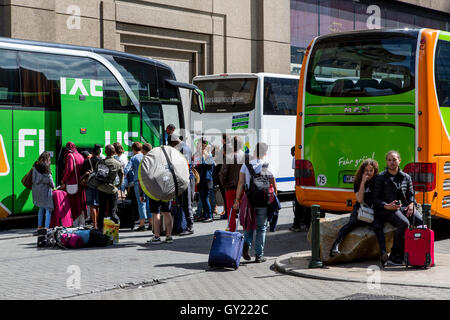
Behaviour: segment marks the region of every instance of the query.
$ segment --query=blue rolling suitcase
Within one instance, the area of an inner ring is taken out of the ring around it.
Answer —
[[[209,256],[208,264],[212,267],[218,267],[231,268],[238,269],[243,250],[244,238],[243,234],[236,232],[223,231],[221,230],[215,230],[214,236]]]

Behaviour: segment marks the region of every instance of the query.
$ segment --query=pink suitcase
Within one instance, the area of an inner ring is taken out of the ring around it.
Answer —
[[[71,212],[71,208],[69,200],[68,195],[65,191],[61,190],[54,190],[53,195],[54,209],[51,220],[50,227],[51,228],[56,226],[71,227],[73,223]]]
[[[426,228],[413,228],[405,230],[405,250],[404,248],[405,256],[405,261],[406,267],[411,266],[417,266],[426,268],[430,267],[434,265],[434,233],[432,229]]]

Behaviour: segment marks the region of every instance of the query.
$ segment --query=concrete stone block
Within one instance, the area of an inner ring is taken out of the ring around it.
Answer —
[[[59,43],[79,45],[85,46],[100,47],[99,34],[99,29],[100,27],[98,19],[81,17],[79,19],[79,26],[75,28],[70,22],[70,20],[68,24],[68,19],[71,16],[60,14],[56,14],[56,37],[55,41]]]
[[[129,3],[116,3],[116,14],[117,22],[122,22],[126,23],[139,24],[145,26],[153,26],[162,28],[210,34],[212,33],[212,22],[210,14],[202,13],[196,13],[188,11],[176,10],[176,8],[170,8],[141,5]]]
[[[285,74],[290,74],[290,43],[283,43],[268,41],[263,41],[264,55],[264,60],[263,64],[264,72],[278,73]]]
[[[251,0],[230,0],[226,1],[220,0],[213,0],[213,12],[219,14],[226,16],[226,35],[232,37],[237,37],[247,39],[252,39],[252,28],[251,13],[252,11]]]
[[[34,8],[11,6],[11,37],[21,39],[54,42],[56,41],[55,33],[56,35],[55,24],[55,15],[54,11],[36,9]],[[28,17],[25,20],[24,17]]]
[[[224,73],[225,71],[225,54],[224,50],[225,46],[224,38],[223,36],[219,36],[213,35],[212,38],[212,51],[211,55],[212,61],[212,68],[211,73],[216,74]]]
[[[226,49],[227,61],[227,72],[231,73],[244,72],[251,72],[252,68],[251,46],[251,40],[233,38],[227,37],[226,41],[227,45]]]
[[[349,220],[350,214],[346,214],[335,218],[322,218],[320,224],[320,258],[323,263],[329,265],[362,260],[379,259],[380,253],[378,243],[375,234],[369,225],[357,228],[348,234],[341,243],[339,249],[341,253],[334,257],[330,257],[329,253],[339,231]],[[393,243],[393,239],[395,228],[389,223],[385,223],[383,230],[385,234],[386,247],[389,254]],[[311,227],[307,237],[310,244],[311,242],[311,235],[312,229]]]
[[[263,21],[263,40],[268,41],[274,41],[288,43],[290,44],[290,36],[291,32],[290,27],[290,0],[279,0],[275,1],[264,1],[263,14],[264,14]]]
[[[55,11],[55,4],[56,0],[10,0],[5,2],[10,2],[6,4],[10,4],[14,6],[26,7],[38,9],[49,10]]]

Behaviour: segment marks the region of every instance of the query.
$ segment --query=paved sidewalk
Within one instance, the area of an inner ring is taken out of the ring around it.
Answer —
[[[7,240],[19,238],[23,238],[35,236],[32,234],[36,231],[36,227],[35,229],[15,229],[0,231],[0,240]]]
[[[407,268],[403,266],[381,268],[378,260],[366,261],[327,266],[320,268],[309,268],[311,256],[310,250],[283,255],[276,259],[275,266],[278,271],[286,274],[313,279],[343,281],[367,283],[378,279],[380,284],[401,285],[435,288],[450,288],[450,254],[435,253],[436,265],[428,269],[412,267]],[[381,271],[375,275],[374,271]]]

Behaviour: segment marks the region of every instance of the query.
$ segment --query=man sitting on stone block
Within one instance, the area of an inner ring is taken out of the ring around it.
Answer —
[[[401,161],[400,154],[396,151],[389,151],[386,155],[387,169],[379,175],[375,180],[373,198],[374,204],[377,209],[375,212],[375,220],[373,226],[379,242],[380,251],[386,253],[386,247],[383,229],[384,222],[389,221],[396,229],[394,236],[393,244],[387,264],[399,266],[404,264],[403,258],[404,254],[404,231],[408,228],[414,217],[416,225],[423,225],[422,215],[413,207],[416,205],[411,177],[402,171],[399,166]]]

